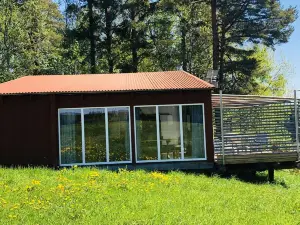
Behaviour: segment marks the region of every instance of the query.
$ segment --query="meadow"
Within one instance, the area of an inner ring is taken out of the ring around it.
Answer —
[[[300,170],[275,171],[276,181],[273,185],[266,181],[266,174],[261,173],[252,181],[245,181],[237,177],[225,178],[177,172],[166,173],[122,170],[115,172],[100,170],[93,168],[80,168],[64,169],[56,171],[42,168],[10,169],[1,168],[0,173],[0,224],[128,224],[296,224],[300,225]]]

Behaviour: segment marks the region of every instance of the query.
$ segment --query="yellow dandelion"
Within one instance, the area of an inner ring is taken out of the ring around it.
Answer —
[[[41,181],[37,180],[32,180],[32,184],[35,185],[40,185],[41,183]]]
[[[89,173],[89,176],[92,178],[96,178],[100,176],[99,172],[93,171]]]
[[[60,183],[57,187],[58,190],[63,191],[65,190],[65,187],[61,184]]]

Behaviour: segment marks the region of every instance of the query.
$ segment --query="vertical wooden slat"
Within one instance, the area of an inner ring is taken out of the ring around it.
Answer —
[[[298,120],[298,107],[295,107],[298,103],[291,98],[265,98],[253,96],[239,96],[219,95],[219,104],[214,99],[214,120],[215,132],[214,136],[215,148],[215,154],[224,164],[224,153],[226,160],[230,156],[238,157],[244,155],[259,154],[285,152],[296,152],[298,140],[295,140],[298,136],[297,132],[299,125],[296,124]]]
[[[298,109],[297,92],[297,90],[295,90],[294,93],[294,100],[295,116],[295,124],[296,140],[296,146],[298,155],[298,159],[300,162],[300,157],[299,140],[299,117],[298,119],[299,115]]]

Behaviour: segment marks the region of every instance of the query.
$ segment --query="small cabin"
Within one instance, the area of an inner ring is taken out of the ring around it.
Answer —
[[[212,106],[212,85],[184,71],[170,71],[168,72],[153,72],[118,74],[76,75],[58,75],[26,76],[15,80],[0,84],[0,164],[8,166],[14,165],[31,166],[97,166],[110,169],[124,168],[135,169],[151,169],[165,170],[178,169],[182,170],[199,169],[213,169],[214,161]]]

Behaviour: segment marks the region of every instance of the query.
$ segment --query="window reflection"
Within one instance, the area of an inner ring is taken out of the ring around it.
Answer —
[[[108,108],[108,122],[109,144],[109,162],[124,161],[129,161],[130,159],[130,133],[129,126],[129,113],[128,108],[123,107],[125,108]]]
[[[179,159],[181,158],[181,152],[180,129],[180,123],[179,110],[179,106],[160,106],[159,109],[159,115],[160,137],[160,146],[161,158],[162,160]]]
[[[85,143],[85,157],[86,163],[101,162],[106,162],[106,140],[105,117],[105,109],[101,108],[102,109],[84,109],[84,115]]]
[[[135,109],[136,123],[136,135],[137,155],[137,159],[140,160],[156,160],[158,159],[157,154],[157,137],[156,114],[156,107],[136,107]]]
[[[135,107],[135,118],[137,161],[163,160],[162,161],[168,160],[205,159],[205,133],[203,107],[203,105],[197,105],[154,106]],[[158,147],[159,146],[160,154],[158,157]],[[181,122],[181,118],[182,116],[182,125]]]
[[[61,163],[64,164],[78,163],[82,163],[82,138],[81,133],[82,135],[81,124],[81,110],[79,109],[69,109],[67,110],[61,110],[60,113],[60,136],[61,158]]]
[[[183,122],[183,128],[184,150],[184,158],[186,159],[203,158],[205,157],[204,134],[203,113],[203,109],[201,105],[190,105],[188,106],[182,106]]]

